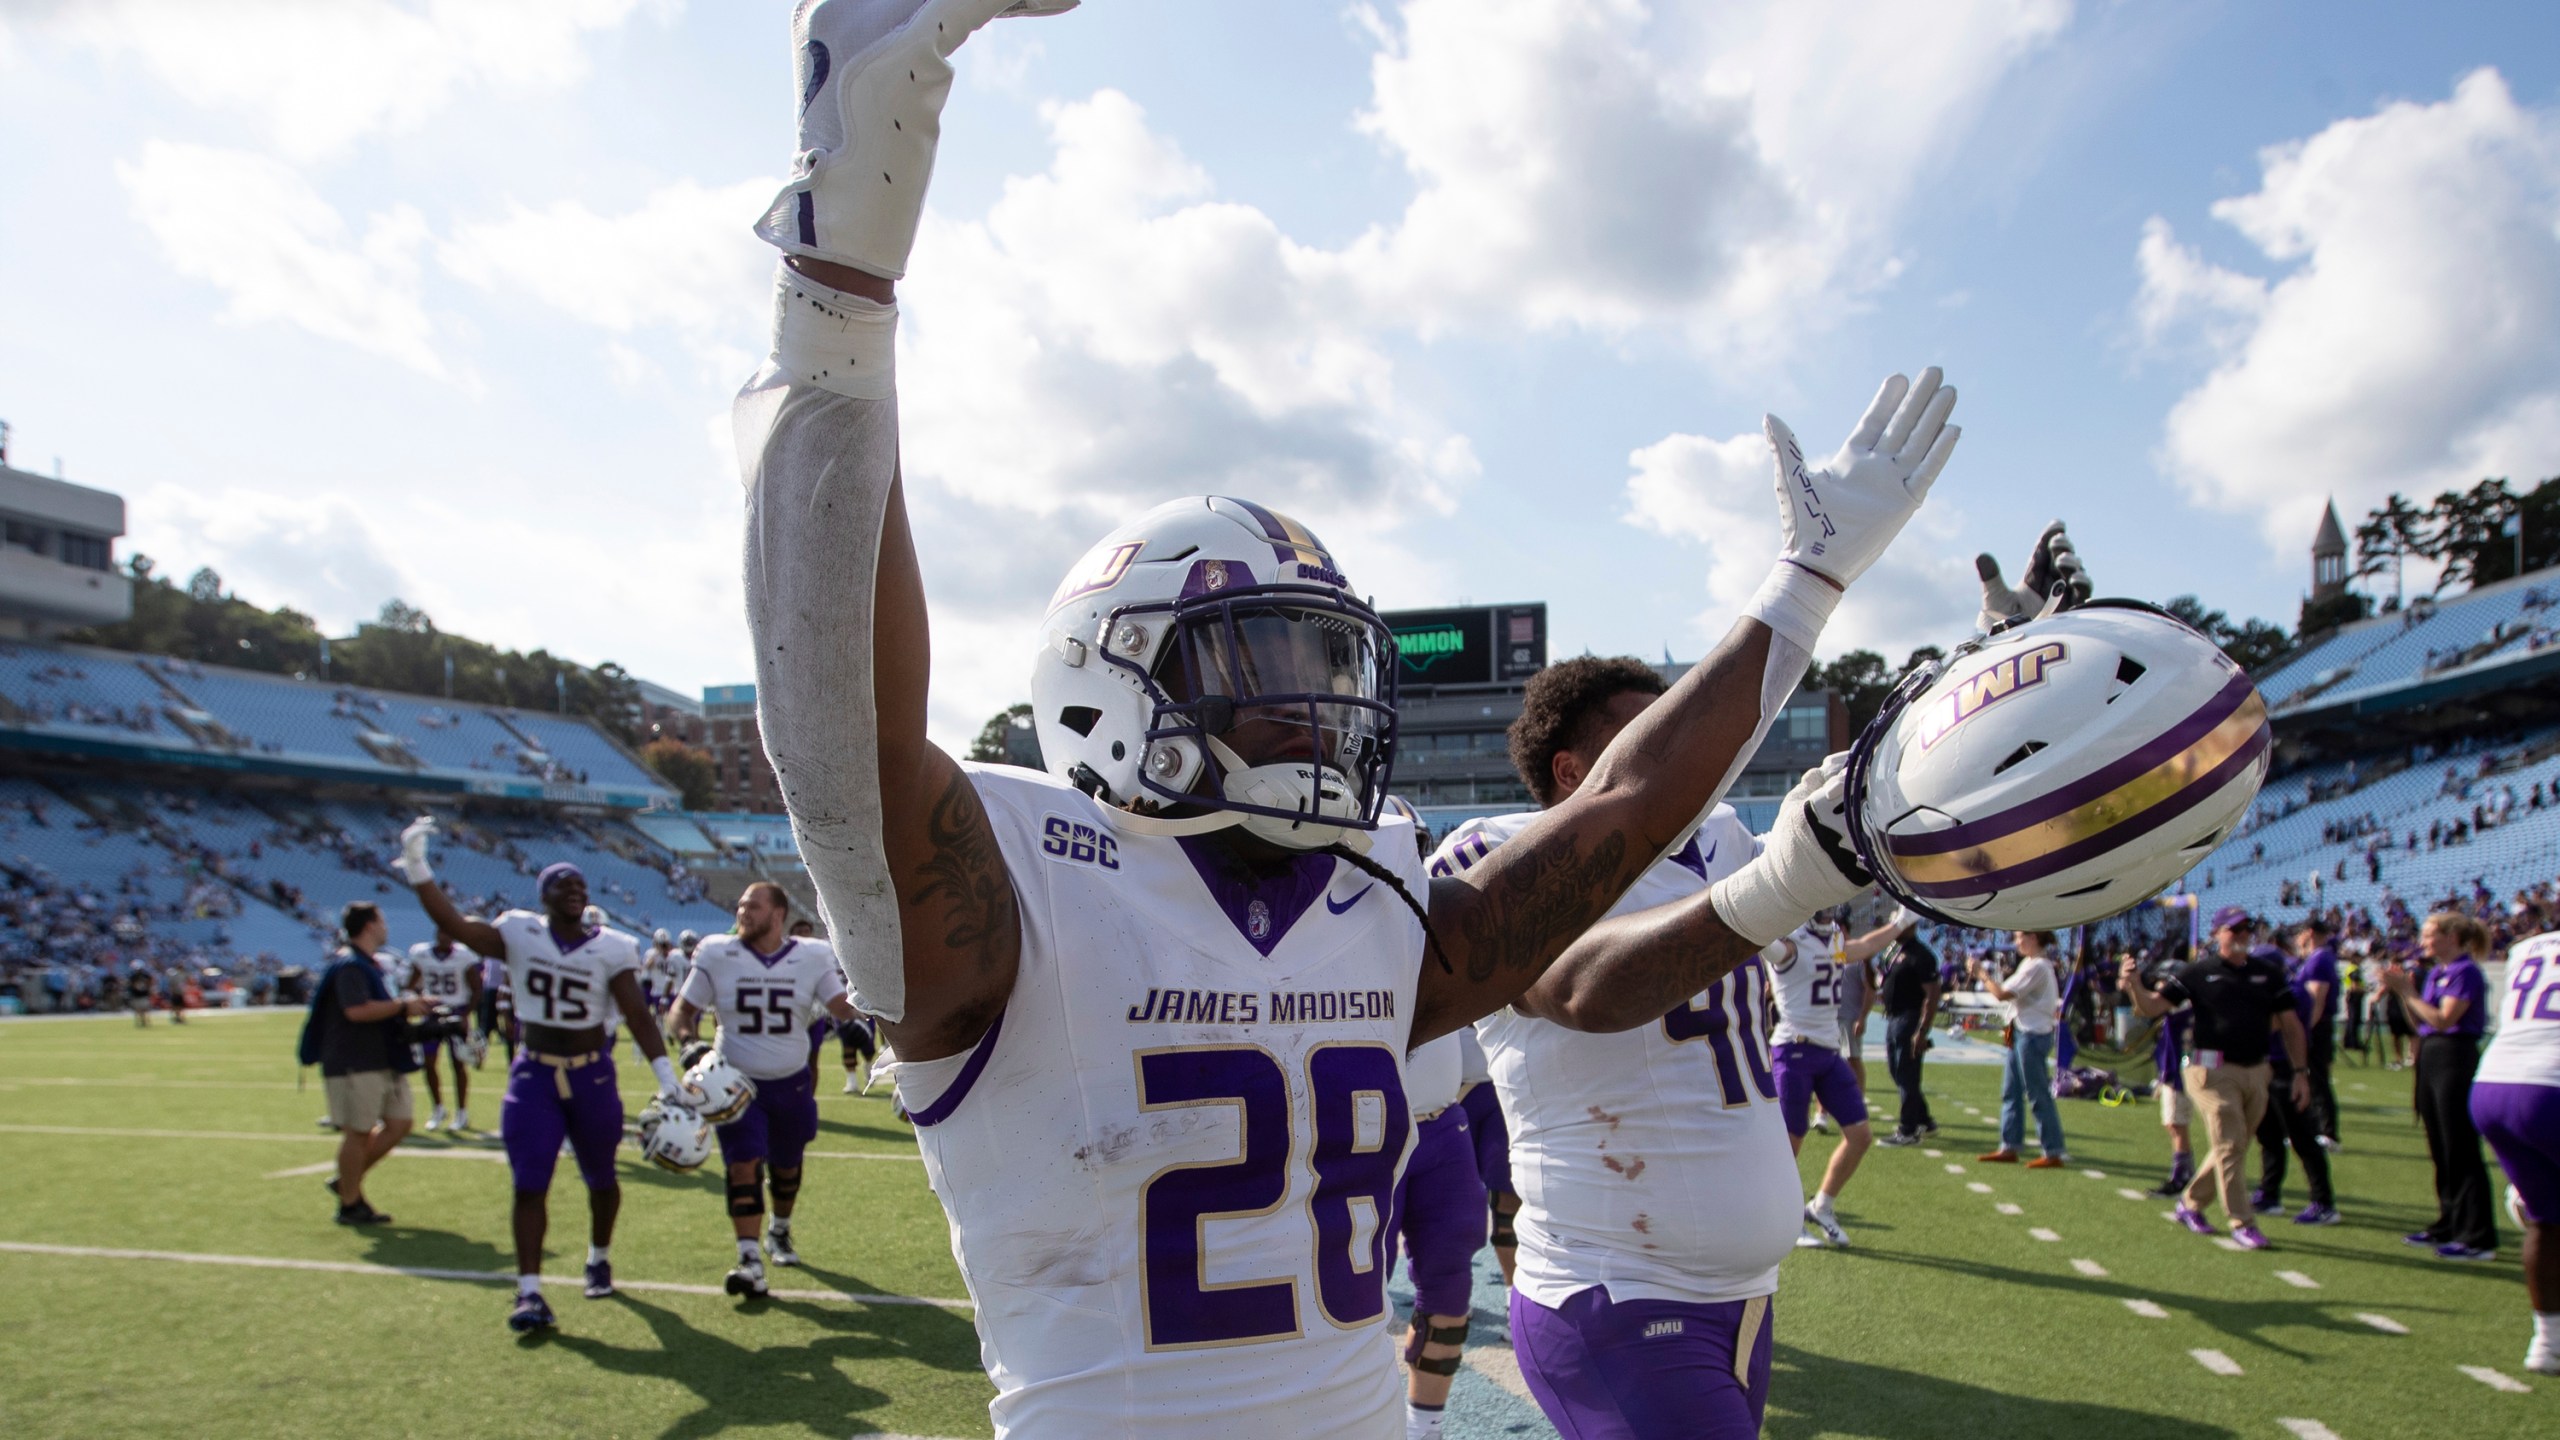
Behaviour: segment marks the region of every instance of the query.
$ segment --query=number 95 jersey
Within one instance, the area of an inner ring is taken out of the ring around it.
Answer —
[[[633,938],[607,928],[590,931],[566,946],[557,941],[544,914],[518,909],[503,913],[494,924],[503,941],[515,1015],[521,1022],[573,1030],[607,1023],[619,1013],[607,987],[613,975],[636,970],[639,955]]]
[[[680,992],[681,999],[719,1016],[719,1048],[722,1055],[752,1080],[778,1080],[796,1076],[811,1066],[814,1056],[801,1020],[813,1009],[847,990],[835,953],[827,943],[810,939],[787,940],[775,954],[764,956],[737,935],[716,935],[700,942]]]
[[[997,1435],[1059,1440],[1129,1436],[1389,1440],[1402,1436],[1403,1383],[1387,1331],[1393,1194],[1413,1133],[1402,1073],[1424,947],[1420,923],[1389,887],[1330,855],[1299,853],[1275,873],[1240,873],[1217,838],[1152,836],[1113,828],[1119,816],[1071,787],[1025,770],[968,767],[1019,899],[1021,964],[1006,1008],[969,1052],[900,1066],[897,1075],[976,1310]],[[1421,897],[1420,860],[1407,821],[1378,829],[1371,852]]]

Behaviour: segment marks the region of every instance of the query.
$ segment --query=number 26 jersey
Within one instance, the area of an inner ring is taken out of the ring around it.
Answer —
[[[596,929],[565,945],[554,936],[546,915],[526,910],[510,910],[494,923],[505,945],[505,956],[515,1015],[521,1022],[574,1030],[613,1021],[619,1010],[608,989],[612,976],[637,969],[637,945],[631,937],[609,929]]]
[[[974,1303],[997,1435],[1059,1440],[1218,1436],[1223,1440],[1393,1440],[1403,1434],[1403,1382],[1388,1333],[1393,1194],[1413,1133],[1402,1073],[1423,952],[1421,925],[1388,886],[1327,854],[1301,853],[1270,874],[1239,873],[1217,840],[1116,830],[1117,814],[1068,786],[1028,771],[968,766],[1019,900],[1021,965],[1005,1010],[970,1052],[900,1066],[896,1075]],[[1401,821],[1380,826],[1370,852],[1423,895],[1414,833]]]
[[[813,1055],[805,1028],[809,1011],[847,990],[835,953],[824,941],[792,939],[768,957],[735,934],[706,937],[699,945],[680,992],[681,999],[719,1016],[719,1052],[750,1079],[761,1081],[794,1077],[811,1066]]]

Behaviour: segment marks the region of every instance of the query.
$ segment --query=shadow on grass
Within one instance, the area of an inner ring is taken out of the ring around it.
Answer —
[[[1822,1434],[1889,1435],[1904,1440],[1981,1440],[1987,1436],[2067,1436],[2074,1440],[2221,1440],[2236,1433],[2225,1428],[2127,1408],[2005,1392],[1908,1371],[1832,1358],[1780,1344],[1774,1354],[1770,1410],[1763,1433],[1770,1440],[1805,1440]]]
[[[860,1417],[888,1403],[887,1393],[848,1380],[841,1367],[847,1363],[912,1357],[943,1368],[975,1368],[975,1336],[965,1320],[936,1309],[766,1302],[759,1307],[785,1311],[830,1332],[806,1344],[748,1346],[690,1325],[673,1311],[625,1293],[616,1299],[650,1326],[655,1344],[630,1348],[566,1331],[551,1336],[547,1344],[585,1358],[605,1372],[676,1381],[695,1393],[701,1407],[663,1429],[660,1440],[691,1440],[732,1429],[771,1426],[840,1434],[869,1427]]]
[[[395,1223],[389,1227],[367,1228],[360,1232],[370,1245],[362,1259],[369,1263],[399,1268],[486,1272],[513,1269],[513,1251],[447,1231]]]

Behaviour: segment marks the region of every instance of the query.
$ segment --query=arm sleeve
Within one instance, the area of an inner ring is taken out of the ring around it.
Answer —
[[[891,383],[867,399],[796,383],[777,366],[769,366],[741,394],[734,409],[747,501],[744,567],[750,623],[756,647],[759,724],[830,934],[846,938],[839,953],[860,1007],[894,1021],[905,1014],[900,918],[884,849],[872,642],[880,539],[899,460],[898,414]],[[836,296],[842,307],[816,306],[824,322],[895,328],[896,309]],[[786,274],[782,302],[788,329],[803,302]]]

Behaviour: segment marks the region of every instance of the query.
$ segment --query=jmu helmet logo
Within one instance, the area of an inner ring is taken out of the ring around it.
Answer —
[[[1144,542],[1129,542],[1113,546],[1099,546],[1089,553],[1070,571],[1049,603],[1050,610],[1077,596],[1108,588],[1122,580],[1144,547]]]
[[[1272,925],[1271,911],[1266,902],[1257,898],[1250,902],[1247,912],[1245,929],[1249,938],[1257,942],[1267,939],[1271,933]]]
[[[2067,660],[2067,647],[2060,641],[2050,641],[1997,660],[1939,696],[1920,717],[1918,729],[1919,747],[1925,751],[1970,719],[2002,701],[2043,682],[2049,669]]]

